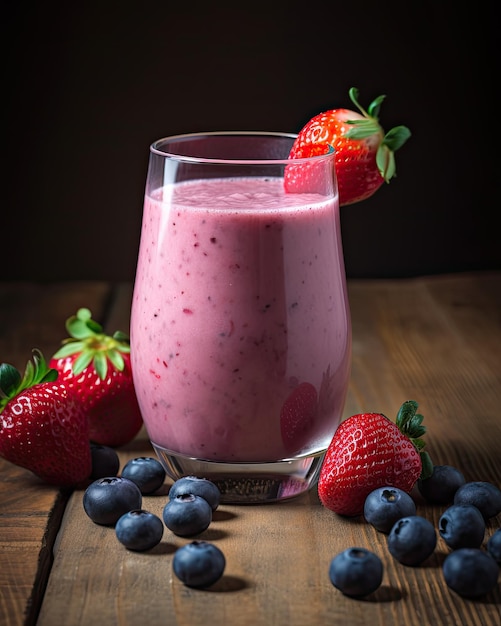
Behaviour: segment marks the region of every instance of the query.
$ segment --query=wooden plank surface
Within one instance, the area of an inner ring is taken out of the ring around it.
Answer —
[[[345,624],[349,626],[376,625],[500,626],[501,584],[486,597],[476,601],[462,599],[444,586],[440,567],[448,551],[440,538],[435,554],[423,565],[412,569],[396,563],[386,550],[386,537],[359,519],[343,519],[322,507],[314,490],[305,496],[279,504],[248,506],[220,506],[210,527],[199,537],[215,542],[224,552],[228,563],[224,577],[209,590],[193,590],[182,585],[172,574],[172,555],[186,541],[165,530],[163,542],[150,552],[139,554],[127,551],[117,542],[112,529],[94,525],[83,513],[81,490],[70,495],[53,548],[54,558],[36,626],[68,626],[158,624],[193,626],[212,622],[240,626]],[[501,417],[501,273],[488,273],[433,277],[398,281],[351,281],[349,286],[353,323],[353,369],[345,416],[361,411],[380,411],[393,418],[402,401],[413,398],[426,418],[428,447],[435,463],[458,465],[468,480],[489,480],[501,487]],[[51,544],[43,525],[48,522],[55,537],[51,515],[58,495],[4,462],[0,469],[6,478],[19,473],[14,490],[2,480],[0,519],[0,617],[8,626],[22,624],[23,602],[29,600],[30,580],[39,575],[42,592],[48,572],[27,571],[28,562],[35,569],[44,541]],[[2,291],[0,358],[26,359],[41,326],[45,328],[46,346],[60,339],[55,330],[74,309],[76,286],[34,288],[33,295],[45,301],[44,308],[30,302],[30,292],[16,293],[17,286]],[[367,546],[381,556],[386,570],[381,588],[363,601],[346,598],[330,585],[327,573],[331,557],[350,545]],[[88,285],[84,303],[113,322],[108,329],[127,328],[131,290],[127,285],[112,289],[103,284]],[[131,457],[153,454],[143,429],[134,442],[119,451],[122,464]],[[160,495],[144,497],[143,506],[161,516],[169,484]],[[418,512],[437,523],[443,508],[426,505],[418,499]],[[50,313],[48,288],[62,299]],[[501,525],[500,515],[488,524],[486,539]],[[15,579],[25,588],[15,599]],[[62,306],[67,292],[72,305]],[[4,321],[10,321],[15,332],[9,332]],[[20,334],[24,327],[31,331],[27,337]],[[56,507],[61,514],[65,502]],[[4,314],[4,301],[10,313]]]
[[[55,488],[44,484],[28,471],[15,466],[0,458],[0,625],[17,626],[35,623],[52,563],[52,548],[68,496]],[[0,362],[9,362],[23,373],[26,363],[31,357],[33,348],[39,348],[48,359],[59,346],[60,341],[66,336],[65,320],[81,306],[88,306],[98,318],[103,315],[113,291],[104,283],[83,282],[75,283],[41,284],[27,283],[0,283]]]

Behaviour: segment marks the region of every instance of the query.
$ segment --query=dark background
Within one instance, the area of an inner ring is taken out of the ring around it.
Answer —
[[[499,151],[496,91],[499,71],[494,43],[494,16],[489,3],[423,2],[280,2],[116,2],[15,3],[3,13],[5,136],[3,147],[1,280],[105,279],[134,280],[149,144],[162,136],[186,132],[241,129],[298,132],[311,116],[329,108],[350,107],[348,88],[358,87],[363,106],[382,93],[387,95],[379,117],[386,130],[397,124],[406,124],[414,134],[397,155],[398,177],[368,200],[342,209],[342,225],[347,274],[351,277],[398,277],[482,269],[501,269],[501,258],[497,222],[499,173],[494,171],[493,149]]]

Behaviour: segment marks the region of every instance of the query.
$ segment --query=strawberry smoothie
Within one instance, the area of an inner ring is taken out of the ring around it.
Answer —
[[[234,463],[272,462],[298,456],[319,455],[326,449],[341,418],[349,377],[351,349],[351,331],[340,232],[338,199],[314,194],[285,194],[282,178],[217,178],[166,185],[145,198],[143,223],[131,317],[131,360],[136,391],[147,431],[153,445],[180,455],[211,461]]]

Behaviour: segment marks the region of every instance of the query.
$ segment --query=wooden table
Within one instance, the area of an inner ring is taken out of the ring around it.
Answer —
[[[216,543],[227,556],[225,576],[209,590],[190,590],[173,577],[171,566],[174,550],[188,541],[166,531],[161,545],[147,553],[131,553],[118,543],[112,529],[94,525],[82,509],[82,491],[63,493],[42,483],[29,472],[0,459],[0,624],[49,626],[178,625],[227,624],[233,626],[309,626],[335,624],[350,626],[427,625],[500,626],[501,584],[486,597],[475,601],[462,599],[445,586],[440,568],[448,549],[439,537],[436,553],[423,565],[413,568],[400,565],[386,552],[386,538],[360,519],[343,519],[321,506],[315,491],[285,503],[253,506],[221,506],[203,538]],[[362,411],[381,411],[393,418],[404,399],[416,399],[428,425],[427,446],[436,463],[458,465],[468,480],[486,480],[501,485],[501,273],[474,273],[403,280],[351,280],[349,287],[353,324],[353,370],[345,416]],[[87,306],[108,330],[128,329],[131,285],[95,282],[69,284],[0,284],[0,359],[23,369],[35,345],[50,357],[64,335],[64,320],[81,306]],[[330,584],[327,569],[334,554],[351,545],[369,547],[381,556],[386,570],[381,588],[364,600],[348,599]],[[136,440],[119,451],[122,463],[132,457],[153,454],[143,431]],[[144,497],[144,507],[160,515],[169,490],[167,482],[161,495]],[[421,500],[417,511],[437,523],[443,507],[425,506]],[[486,540],[501,523],[501,514],[487,525]]]

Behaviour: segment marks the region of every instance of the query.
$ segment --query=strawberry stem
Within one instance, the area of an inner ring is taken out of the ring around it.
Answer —
[[[420,478],[424,479],[430,476],[433,470],[433,464],[430,456],[427,451],[422,451],[426,444],[422,438],[426,432],[426,428],[422,423],[425,417],[421,414],[417,413],[418,403],[412,400],[408,400],[401,405],[396,418],[396,424],[402,434],[408,437],[420,454],[422,466],[422,469]]]
[[[91,311],[86,308],[80,308],[75,315],[68,318],[66,322],[66,329],[70,336],[62,341],[62,346],[52,357],[56,359],[77,355],[72,368],[75,375],[81,374],[91,363],[101,380],[106,379],[109,363],[118,371],[123,371],[125,364],[122,354],[130,353],[130,344],[128,335],[120,331],[115,332],[112,336],[106,334],[100,324],[92,319]]]
[[[360,104],[358,100],[359,92],[357,88],[352,87],[349,91],[349,98],[365,118],[361,120],[347,120],[346,123],[353,126],[345,135],[347,138],[361,140],[371,136],[380,132],[383,137],[376,154],[376,162],[379,171],[386,183],[389,183],[392,177],[396,176],[396,169],[394,152],[398,150],[411,137],[411,132],[406,126],[400,125],[393,128],[385,134],[384,130],[379,123],[379,115],[381,106],[386,96],[382,94],[373,100],[366,111]]]

